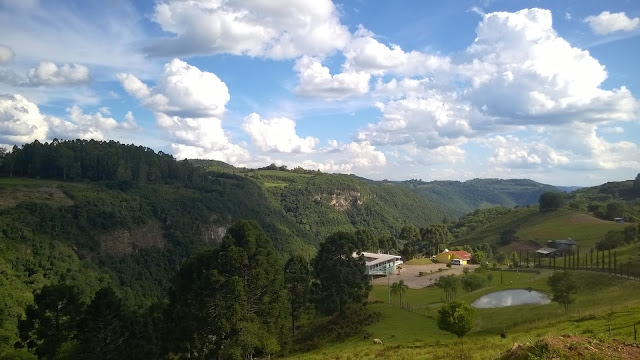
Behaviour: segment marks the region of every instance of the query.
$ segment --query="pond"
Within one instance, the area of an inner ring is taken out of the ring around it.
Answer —
[[[481,297],[472,303],[471,306],[475,308],[494,308],[511,306],[529,304],[546,304],[550,303],[550,299],[546,294],[536,291],[524,289],[515,289],[511,290],[507,290],[490,293]]]

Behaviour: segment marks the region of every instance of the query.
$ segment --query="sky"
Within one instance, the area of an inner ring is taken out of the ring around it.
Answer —
[[[90,1],[0,0],[0,146],[9,148],[29,142],[80,138],[134,143],[183,158],[213,159],[252,168],[273,164],[339,173],[348,173],[376,180],[466,180],[476,178],[526,178],[553,185],[587,186],[635,178],[640,171],[640,3],[634,0],[513,1],[483,0],[436,1],[222,0]]]

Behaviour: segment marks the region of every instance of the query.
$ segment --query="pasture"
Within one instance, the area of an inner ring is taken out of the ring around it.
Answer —
[[[575,270],[573,274],[580,288],[575,301],[568,312],[555,302],[545,305],[525,305],[491,309],[478,309],[478,319],[474,330],[463,339],[463,344],[453,335],[439,330],[436,324],[437,309],[443,304],[444,294],[440,288],[409,289],[403,298],[408,304],[404,309],[400,307],[397,295],[392,297],[392,304],[387,304],[387,286],[374,286],[370,295],[370,308],[381,313],[380,321],[365,328],[363,333],[336,344],[327,344],[320,349],[306,353],[291,355],[296,359],[436,359],[445,358],[494,359],[513,347],[514,343],[530,344],[543,337],[570,334],[608,342],[610,326],[613,338],[625,341],[633,341],[633,324],[640,323],[640,305],[637,300],[640,295],[640,283],[603,274]],[[553,271],[544,270],[540,273],[528,272],[502,271],[502,284],[500,284],[500,270],[494,271],[492,283],[482,289],[466,294],[460,293],[456,300],[470,303],[483,295],[498,290],[514,288],[530,288],[551,294],[546,281]],[[376,345],[371,341],[375,338],[381,339],[384,345]],[[506,338],[499,336],[504,330]]]

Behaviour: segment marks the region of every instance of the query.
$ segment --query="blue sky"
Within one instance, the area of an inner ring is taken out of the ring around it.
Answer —
[[[183,158],[205,158],[221,160],[238,166],[259,167],[274,163],[332,172],[351,173],[374,179],[464,180],[474,178],[526,178],[557,185],[588,185],[633,178],[640,172],[640,81],[637,63],[640,53],[640,6],[634,1],[379,1],[165,0],[153,2],[114,0],[105,2],[22,0],[0,0],[0,146],[8,147],[38,140],[89,138],[139,144]]]

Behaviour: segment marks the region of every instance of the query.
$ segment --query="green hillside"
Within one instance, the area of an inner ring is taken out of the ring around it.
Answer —
[[[526,180],[473,180],[465,182],[405,182],[373,181],[349,175],[327,174],[316,171],[272,165],[259,169],[237,168],[219,161],[199,160],[177,161],[172,156],[143,147],[112,142],[58,140],[43,144],[35,141],[0,156],[0,305],[0,355],[6,349],[11,349],[17,338],[18,323],[40,289],[53,284],[68,284],[78,289],[80,302],[88,303],[96,291],[107,286],[113,288],[126,308],[139,314],[166,303],[176,273],[190,256],[218,247],[229,226],[241,219],[255,220],[272,241],[281,261],[295,254],[311,259],[323,239],[337,231],[353,232],[357,229],[369,229],[375,238],[389,235],[400,237],[401,228],[416,230],[415,245],[436,233],[418,229],[469,213],[448,226],[457,245],[471,245],[479,249],[483,243],[502,247],[504,231],[511,230],[516,238],[544,244],[545,240],[571,237],[584,246],[592,246],[610,231],[620,229],[623,225],[595,218],[586,210],[602,217],[623,212],[632,216],[638,212],[635,182],[608,184],[596,189],[582,189],[567,196],[568,208],[553,212],[540,213],[536,205],[541,192],[558,189]],[[636,263],[640,253],[629,251],[618,258],[627,263]]]
[[[425,182],[414,180],[402,182],[401,185],[410,189],[429,201],[438,204],[442,204],[444,211],[456,218],[480,208],[484,208],[500,206],[510,208],[516,206],[536,205],[541,194],[545,192],[559,192],[560,190],[554,186],[542,184],[526,179],[512,179],[508,180],[494,179],[474,179],[463,182],[453,181],[439,181]]]
[[[625,225],[599,219],[591,215],[569,209],[565,209],[553,212],[539,212],[537,207],[509,209],[500,208],[480,210],[461,218],[459,222],[452,226],[452,234],[457,235],[455,243],[473,245],[485,242],[499,246],[507,245],[501,242],[501,236],[504,231],[514,230],[518,240],[537,242],[542,247],[549,240],[570,238],[577,241],[580,246],[586,248],[594,247],[596,242],[603,239],[606,233],[612,230],[622,230]]]

